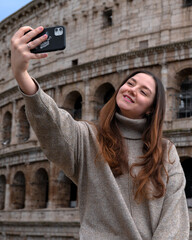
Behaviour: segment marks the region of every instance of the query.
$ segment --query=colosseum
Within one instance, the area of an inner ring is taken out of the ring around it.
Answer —
[[[21,26],[28,25],[34,28],[40,25],[45,27],[59,25],[65,26],[66,32],[66,50],[49,53],[48,58],[31,62],[29,70],[30,74],[35,77],[45,91],[55,100],[59,107],[67,109],[75,119],[82,119],[90,121],[97,121],[98,113],[101,108],[108,100],[126,75],[137,69],[144,69],[152,71],[162,79],[166,92],[167,107],[164,128],[164,135],[175,143],[187,181],[185,189],[191,222],[192,223],[192,87],[192,0],[186,0],[100,0],[80,0],[34,0],[7,18],[0,23],[0,142],[0,240],[37,240],[41,239],[60,240],[77,240],[79,228],[78,197],[76,185],[66,177],[62,170],[48,161],[42,152],[38,141],[26,118],[24,102],[11,71],[10,60],[10,41],[13,34]]]

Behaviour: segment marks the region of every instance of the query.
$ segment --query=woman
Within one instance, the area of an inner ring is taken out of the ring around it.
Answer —
[[[98,126],[82,121],[76,121],[65,111],[59,109],[53,99],[46,95],[35,80],[30,77],[27,71],[30,59],[37,59],[44,58],[48,54],[32,54],[30,50],[46,40],[46,35],[27,44],[31,39],[43,30],[42,26],[34,30],[29,27],[23,27],[16,32],[12,39],[12,67],[13,73],[19,85],[25,100],[27,116],[40,142],[42,149],[49,160],[54,162],[60,166],[68,177],[72,179],[74,183],[78,185],[80,220],[80,240],[151,240],[187,240],[189,236],[189,219],[184,190],[185,184],[185,178],[175,146],[168,141],[162,138],[162,128],[165,109],[165,93],[161,82],[153,74],[143,71],[136,72],[129,76],[121,85],[110,100],[103,108],[100,114]],[[26,34],[29,30],[33,30]]]

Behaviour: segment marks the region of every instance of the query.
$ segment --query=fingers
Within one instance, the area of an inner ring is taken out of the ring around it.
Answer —
[[[46,40],[48,36],[46,34],[32,41],[30,40],[32,39],[39,34],[45,29],[41,26],[35,29],[30,28],[32,27],[27,26],[25,27],[21,27],[13,36],[11,41],[13,46],[15,43],[20,46],[24,44],[25,45],[27,46],[27,42],[28,44],[30,41],[30,45],[28,45],[28,49],[30,48],[32,49],[36,47],[42,43],[42,42]]]
[[[36,28],[37,29],[28,30],[23,33],[26,34],[22,36],[21,41],[23,43],[28,43],[32,39],[42,32],[44,29],[41,25],[40,27]],[[22,29],[21,30],[22,32]]]
[[[28,50],[34,49],[35,48],[41,44],[42,42],[46,41],[46,40],[48,36],[45,34],[39,37],[32,41],[30,40],[33,39],[45,29],[41,26],[37,28],[26,33],[21,39],[21,43],[23,43],[27,45]],[[36,57],[39,58],[39,57],[40,56]],[[44,58],[44,55],[43,56]]]
[[[45,34],[44,35],[34,40],[29,42],[27,45],[29,49],[33,49],[39,45],[46,40],[48,36]]]
[[[33,54],[31,55],[31,59],[40,59],[45,58],[49,55],[46,53],[41,53],[37,54]]]
[[[25,58],[30,59],[30,58],[34,59],[38,58],[43,58],[47,56],[47,54],[40,55],[36,56],[30,52],[30,50],[35,48],[47,39],[48,36],[45,34],[42,36],[32,41],[30,40],[32,39],[36,36],[43,31],[44,28],[41,26],[35,29],[30,28],[32,27],[27,26],[25,27],[21,27],[14,35],[11,40],[11,45],[12,51],[16,52],[14,51],[20,52],[21,55],[25,55]]]
[[[31,53],[30,49],[33,49],[47,39],[47,35],[45,35],[34,40],[30,42],[31,39],[41,32],[42,32],[43,28],[44,27],[38,27],[40,28],[33,29],[30,27],[26,26],[19,29],[14,35],[11,40],[11,63],[13,74],[18,77],[22,73],[28,70],[29,62],[32,59],[39,59],[44,58],[48,56],[46,53],[38,54]],[[29,32],[26,34],[24,33]]]
[[[21,38],[26,32],[34,30],[29,26],[24,26],[26,27],[22,27],[13,35],[12,39],[14,39]]]

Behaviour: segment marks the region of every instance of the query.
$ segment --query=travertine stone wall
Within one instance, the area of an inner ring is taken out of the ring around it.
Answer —
[[[57,24],[61,24],[66,27],[67,39],[67,47],[65,51],[51,54],[47,60],[35,61],[31,64],[31,74],[37,76],[71,67],[71,60],[78,59],[78,64],[81,64],[131,51],[139,50],[143,41],[147,41],[145,47],[155,47],[161,45],[190,40],[192,37],[192,28],[191,24],[192,18],[192,12],[191,7],[183,7],[183,0],[157,1],[150,0],[143,2],[136,0],[132,1],[122,0],[88,1],[84,0],[80,1],[74,0],[59,0],[55,1],[51,0],[36,0],[19,11],[11,17],[4,20],[0,25],[2,32],[0,39],[1,56],[0,65],[1,79],[10,80],[12,79],[9,60],[10,56],[9,49],[10,39],[13,34],[20,26],[27,25],[34,27],[39,25],[48,26]],[[103,11],[107,8],[112,8],[112,26],[103,28]],[[54,62],[58,60],[56,65]]]
[[[164,127],[165,135],[173,140],[177,147],[181,159],[192,159],[192,142],[191,138],[192,118],[177,118],[179,107],[177,99],[182,81],[192,73],[192,6],[186,7],[183,0],[148,0],[144,1],[136,0],[104,0],[100,1],[90,0],[34,0],[17,12],[0,23],[0,143],[0,190],[3,194],[4,199],[0,197],[0,239],[78,239],[79,220],[78,213],[78,208],[68,208],[78,202],[78,196],[74,199],[74,187],[70,181],[64,174],[61,169],[50,163],[42,153],[39,144],[33,131],[28,125],[25,115],[23,98],[19,92],[16,82],[11,73],[10,60],[10,43],[12,35],[20,26],[29,25],[34,28],[40,25],[46,26],[64,25],[66,29],[66,41],[67,45],[66,50],[50,53],[47,59],[32,61],[29,70],[30,74],[35,77],[45,91],[55,100],[59,107],[66,108],[74,117],[79,115],[83,119],[97,121],[98,111],[105,102],[107,97],[114,92],[126,76],[134,70],[143,69],[152,71],[161,78],[166,91],[167,105],[165,122]],[[38,189],[40,179],[43,187]],[[23,206],[23,208],[15,210],[16,206]],[[106,11],[112,15],[106,18]],[[75,61],[77,66],[72,66]],[[47,231],[49,226],[52,231]],[[33,226],[34,232],[30,232]]]

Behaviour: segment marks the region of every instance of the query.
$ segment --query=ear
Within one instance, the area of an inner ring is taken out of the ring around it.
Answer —
[[[145,114],[148,116],[152,114],[153,109],[151,108],[147,110]]]
[[[150,110],[146,112],[146,115],[150,115],[151,113],[151,111]]]
[[[154,110],[154,107],[152,103],[151,107],[150,105],[145,114],[148,116],[152,114]]]

